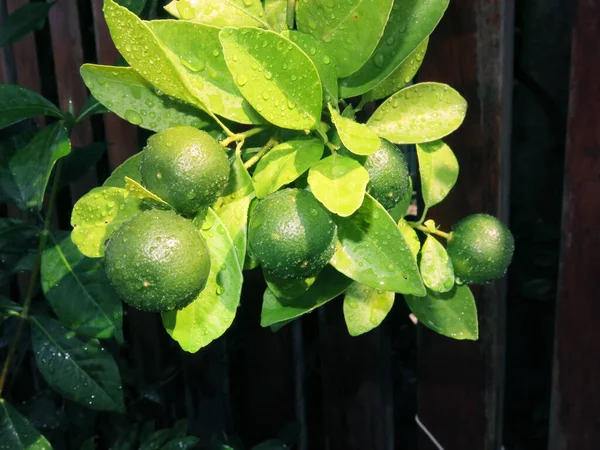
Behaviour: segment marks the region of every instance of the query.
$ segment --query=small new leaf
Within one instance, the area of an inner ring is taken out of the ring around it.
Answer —
[[[427,207],[433,206],[444,200],[457,181],[459,173],[459,165],[455,156],[450,147],[440,140],[432,142],[419,144],[416,146],[422,187],[422,193],[424,202]]]
[[[338,132],[340,138],[344,146],[351,152],[358,155],[370,155],[374,153],[380,148],[381,144],[380,140],[376,133],[365,125],[358,123],[351,119],[341,116],[329,103],[328,105],[332,120]]]
[[[421,252],[420,270],[425,285],[432,291],[442,293],[450,291],[454,285],[455,279],[453,265],[445,249],[441,243],[431,235],[429,235],[422,247]]]

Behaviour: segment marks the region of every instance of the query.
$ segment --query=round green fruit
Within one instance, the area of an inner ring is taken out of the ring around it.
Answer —
[[[112,236],[107,244],[105,266],[108,278],[121,298],[130,305],[141,310],[151,312],[161,312],[180,309],[191,303],[204,288],[209,274],[210,266],[210,257],[206,243],[192,223],[172,211],[150,210],[141,213],[122,225]]]
[[[181,213],[188,216],[194,215],[202,208],[212,205],[227,186],[230,170],[228,158],[222,146],[206,132],[187,126],[178,126],[157,133],[150,137],[144,150],[140,168],[142,183],[149,190],[163,199]]]
[[[476,214],[465,218],[458,222],[450,234],[447,245],[447,251],[452,260],[456,277],[460,282],[468,284],[483,284],[501,278],[505,274],[514,254],[514,239],[509,229],[495,217],[485,214]]]
[[[335,250],[336,227],[328,211],[308,191],[296,189],[284,189],[268,196],[259,202],[251,217],[249,225],[249,244],[253,253],[261,263],[264,271],[283,279],[293,279],[308,278],[316,275],[327,265]]]

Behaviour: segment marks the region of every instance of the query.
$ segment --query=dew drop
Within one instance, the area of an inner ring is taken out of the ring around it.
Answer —
[[[135,111],[131,110],[127,110],[125,113],[125,119],[129,121],[131,123],[135,125],[140,125],[143,121],[143,119],[141,115]]]

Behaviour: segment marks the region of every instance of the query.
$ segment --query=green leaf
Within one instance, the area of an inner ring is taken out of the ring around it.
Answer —
[[[9,450],[51,450],[52,446],[27,419],[20,414],[9,404],[4,399],[0,399],[0,435],[2,438],[2,448]]]
[[[294,31],[285,31],[282,34],[300,47],[304,52],[313,62],[320,77],[323,88],[324,99],[326,103],[332,103],[337,104],[338,100],[338,84],[336,67],[326,48],[322,43],[310,35]]]
[[[227,195],[224,199],[223,205],[215,212],[229,233],[236,250],[238,262],[243,263],[246,257],[247,243],[247,228],[248,218],[251,201],[255,196],[253,192],[252,181],[240,158],[237,155],[232,164],[228,187],[226,188]]]
[[[287,0],[265,0],[264,2],[265,18],[270,27],[275,31],[279,32],[283,32],[284,30],[288,30],[287,21]]]
[[[124,189],[104,186],[93,189],[77,201],[73,209],[71,217],[71,225],[73,226],[72,239],[75,244],[84,255],[91,258],[98,258],[104,256],[105,250],[105,243],[116,230],[125,222],[142,212],[142,201]]]
[[[233,121],[241,123],[262,123],[262,119],[244,98],[234,82],[226,64],[219,38],[220,29],[212,26],[189,22],[172,20],[146,22],[178,69],[181,76],[191,93],[205,105],[211,111]]]
[[[177,422],[173,428],[167,429],[163,429],[155,431],[145,438],[141,444],[138,450],[162,450],[164,445],[170,441],[185,436],[187,429],[187,420],[182,420]]]
[[[307,137],[292,140],[278,145],[262,158],[258,164],[253,175],[253,181],[256,194],[258,198],[263,198],[276,191],[281,187],[294,181],[318,162],[323,154],[324,149],[324,145],[321,140],[314,138]]]
[[[78,249],[72,241],[69,234],[59,240],[53,238],[43,253],[41,269],[41,281],[42,289],[47,300],[55,313],[62,323],[82,336],[97,338],[109,338],[115,335],[119,341],[123,341],[122,332],[122,303],[106,277],[102,260],[86,258]]]
[[[12,134],[6,139],[0,142],[0,203],[11,201],[21,209],[26,209],[26,207],[22,202],[22,198],[19,187],[16,184],[9,167],[9,163],[13,156],[20,150],[28,145],[37,132],[37,128],[33,128],[17,134]]]
[[[178,450],[197,449],[199,444],[201,441],[200,439],[194,436],[184,436],[171,440],[162,446],[160,450]]]
[[[108,146],[107,142],[93,142],[82,148],[72,148],[71,153],[64,158],[62,162],[62,166],[60,174],[59,189],[67,186],[71,183],[85,176],[88,171],[95,167],[105,153]],[[51,181],[56,174],[56,173],[51,177]]]
[[[124,7],[125,7],[135,14],[140,15],[144,9],[145,5],[146,7],[147,0],[117,0],[117,3]]]
[[[63,113],[52,103],[40,95],[34,92],[19,86],[10,84],[0,84],[0,129],[1,129],[25,119],[38,116],[51,116],[61,118]]]
[[[193,302],[182,310],[167,312],[162,314],[164,327],[172,338],[177,341],[183,350],[194,353],[222,335],[231,325],[235,317],[239,303],[243,278],[235,247],[227,230],[217,215],[210,208],[208,214],[202,225],[201,233],[207,243],[211,258],[211,265],[209,277],[205,288]]]
[[[478,320],[475,300],[468,286],[464,285],[455,285],[451,291],[446,293],[436,293],[428,290],[426,297],[416,297],[409,295],[404,296],[411,311],[423,325],[442,335],[459,340],[478,340]]]
[[[365,168],[355,160],[347,157],[334,154],[313,165],[308,174],[308,182],[312,193],[326,208],[338,215],[344,217],[352,215],[362,204],[366,191],[366,187],[369,181],[369,175]]]
[[[77,116],[76,123],[78,123],[84,120],[93,115],[102,114],[109,112],[109,110],[92,95],[89,95],[85,103],[79,112],[79,115]]]
[[[297,5],[297,12],[296,17],[298,31],[309,34],[323,42],[329,53],[336,61],[339,78],[346,77],[359,70],[372,54],[376,47],[382,35],[393,5],[393,0],[361,0],[331,1],[323,2],[311,0],[298,0]]]
[[[352,282],[352,281],[328,265],[318,276],[313,285],[303,294],[291,300],[285,300],[279,299],[268,289],[265,291],[261,315],[261,327],[267,327],[280,322],[288,321],[310,312],[328,302],[344,292]]]
[[[316,277],[313,277],[305,279],[283,279],[263,271],[264,278],[271,293],[281,300],[290,300],[298,297],[304,293],[314,284]]]
[[[405,240],[406,241],[415,261],[417,260],[417,256],[421,248],[421,244],[418,236],[414,228],[410,226],[408,222],[404,219],[400,218],[398,222],[398,226]]]
[[[436,239],[429,234],[421,250],[421,254],[420,269],[423,280],[426,287],[433,291],[442,293],[450,291],[454,285],[455,281],[453,265],[443,245]]]
[[[371,101],[378,100],[390,96],[404,87],[412,80],[420,68],[427,50],[429,38],[426,38],[396,69],[392,74],[378,84],[370,91],[365,94],[365,101]]]
[[[413,184],[412,179],[409,175],[409,188],[405,195],[405,197],[401,199],[397,205],[389,211],[389,213],[395,221],[400,220],[408,214],[408,210],[412,202],[413,194]]]
[[[285,450],[291,448],[290,446],[286,445],[286,443],[278,439],[273,439],[264,442],[252,448],[251,450]]]
[[[180,19],[193,21],[219,27],[233,26],[236,27],[243,27],[247,26],[268,28],[269,26],[265,19],[265,13],[263,9],[261,1],[257,0],[173,0],[164,8],[171,14]]]
[[[125,186],[127,191],[133,196],[137,198],[142,201],[147,200],[155,204],[160,208],[173,209],[170,205],[158,196],[147,189],[138,182],[126,176],[125,179]]]
[[[67,329],[54,319],[44,316],[32,316],[30,320],[32,327],[32,344],[37,366],[45,380],[51,388],[67,399],[83,405],[91,409],[106,411],[124,412],[123,394],[119,372],[117,365],[110,353],[101,347],[99,342],[95,339],[83,340]]]
[[[373,53],[359,71],[340,81],[340,90],[342,97],[347,98],[364,94],[386,79],[402,64],[406,61],[420,44],[430,35],[441,19],[449,3],[449,0],[395,0],[385,31]]]
[[[36,134],[26,147],[19,150],[10,160],[8,165],[13,179],[20,190],[20,203],[29,209],[41,209],[44,195],[52,170],[56,161],[70,153],[70,144],[67,131],[61,122],[57,122],[44,128]]]
[[[375,112],[366,124],[380,136],[397,144],[406,144],[428,142],[441,138],[455,131],[463,122],[467,108],[467,104],[464,98],[452,88],[444,84],[428,82],[413,85],[398,92],[385,101]]]
[[[56,2],[48,2],[46,3],[35,3],[25,4],[9,15],[4,18],[0,32],[0,47],[4,47],[5,45],[17,42],[23,37],[31,32],[42,29],[46,21],[50,9]]]
[[[198,128],[205,128],[215,122],[204,112],[197,108],[175,100],[165,95],[159,95],[152,85],[131,68],[84,64],[79,71],[86,85],[98,101],[120,117],[142,128],[158,132],[171,127],[183,125]]]
[[[295,44],[277,33],[253,28],[244,28],[238,29],[227,27],[220,32],[220,38],[226,62],[240,91],[248,101],[263,117],[276,126],[297,130],[314,129],[319,124],[322,104],[322,86],[315,66],[308,56]]]
[[[103,184],[104,187],[115,187],[125,189],[126,187],[126,183],[125,178],[129,178],[141,184],[141,176],[140,169],[143,153],[143,151],[130,157],[114,170],[108,179]]]
[[[427,207],[433,206],[444,200],[457,181],[459,173],[459,164],[452,150],[442,140],[416,145],[419,164],[419,170],[421,178],[422,192],[424,202]]]
[[[18,219],[8,218],[0,218],[0,285],[3,285],[10,280],[11,276],[14,274],[33,270],[39,245],[40,230],[32,225]]]
[[[12,312],[19,311],[21,310],[21,307],[10,299],[1,295],[0,296],[0,324],[6,319],[12,315]]]
[[[362,285],[356,282],[351,284],[345,293],[343,308],[344,317],[350,336],[358,336],[368,332],[380,325],[393,307],[395,296],[395,292],[388,292]]]
[[[336,269],[356,281],[370,287],[378,289],[406,294],[425,295],[425,290],[417,266],[410,249],[399,228],[383,207],[367,193],[361,207],[355,214],[347,218],[333,216],[338,228],[338,244],[331,263]]]
[[[344,117],[337,112],[329,103],[328,106],[332,121],[336,128],[340,139],[344,146],[351,152],[358,155],[370,155],[376,152],[381,147],[381,142],[377,134],[364,124],[360,124],[349,118]]]

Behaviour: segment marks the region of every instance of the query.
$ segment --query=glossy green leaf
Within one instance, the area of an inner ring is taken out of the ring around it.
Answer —
[[[345,293],[343,307],[343,312],[348,331],[351,336],[357,336],[368,332],[379,326],[388,314],[393,306],[395,297],[395,293],[369,287],[356,282],[351,284]]]
[[[8,165],[13,179],[19,189],[20,203],[25,205],[29,209],[41,209],[46,188],[53,168],[56,161],[70,153],[70,144],[67,131],[61,122],[57,122],[44,128],[36,134],[27,146],[17,151],[15,155],[11,158]]]
[[[319,123],[322,103],[322,86],[315,66],[308,56],[295,44],[275,32],[251,28],[236,29],[229,27],[223,29],[219,34],[227,65],[240,91],[252,106],[266,119],[274,125],[284,128],[300,130],[316,128]]]
[[[404,219],[400,218],[398,222],[398,226],[405,239],[412,254],[416,262],[417,256],[421,248],[421,244],[418,236],[414,228],[410,226],[408,222]]]
[[[63,188],[85,176],[89,171],[93,169],[105,153],[108,147],[108,143],[104,142],[93,142],[84,147],[79,148],[71,147],[71,153],[62,160],[62,165],[59,180],[59,189]],[[48,184],[51,184],[57,173],[53,173]]]
[[[230,173],[227,187],[225,189],[221,197],[223,204],[234,202],[252,194],[254,190],[252,179],[241,158],[236,156],[231,165]]]
[[[328,302],[344,292],[352,282],[352,281],[328,265],[318,276],[313,285],[303,294],[291,300],[285,300],[279,299],[268,289],[265,291],[261,315],[261,327],[267,327],[280,322],[288,321],[310,312]]]
[[[413,195],[414,192],[412,179],[409,175],[409,188],[405,195],[394,208],[392,208],[389,212],[393,219],[396,221],[400,220],[408,214],[408,210],[412,203]]]
[[[369,58],[375,49],[382,35],[393,5],[393,0],[363,0],[329,1],[298,0],[296,17],[298,30],[311,35],[324,43],[330,54],[335,60],[337,65],[338,78],[346,77],[358,71]]]
[[[426,38],[396,69],[394,72],[378,84],[370,91],[365,94],[365,100],[369,101],[378,100],[390,96],[404,87],[412,80],[420,68],[425,56],[430,38]]]
[[[413,85],[398,92],[385,101],[375,112],[366,124],[380,136],[396,144],[404,144],[428,142],[441,138],[455,131],[463,122],[467,108],[467,104],[464,98],[455,90],[444,84],[428,82]]]
[[[142,201],[124,189],[104,186],[93,189],[77,201],[73,209],[71,217],[71,225],[73,226],[72,239],[75,244],[84,255],[91,258],[98,258],[103,256],[105,252],[105,243],[116,230],[125,222],[142,212]]]
[[[329,210],[340,216],[346,217],[351,215],[360,207],[363,202],[369,178],[368,172],[360,163],[348,157],[333,154],[314,165],[310,170],[308,176],[308,183],[314,196]]]
[[[284,442],[278,439],[272,439],[267,441],[266,441],[252,448],[251,450],[285,450],[290,448],[291,447]]]
[[[336,251],[331,261],[332,265],[339,271],[358,282],[373,288],[407,294],[424,295],[425,291],[417,266],[407,242],[399,228],[383,207],[367,193],[361,208],[353,215],[346,218],[333,216],[338,228],[338,241]]]
[[[133,124],[149,130],[158,132],[171,127],[183,125],[192,126],[196,128],[205,128],[215,122],[204,112],[199,109],[177,101],[165,95],[159,95],[152,85],[143,78],[134,70],[128,67],[117,67],[86,64],[81,67],[81,76],[93,95],[100,103],[119,116]]]
[[[2,449],[11,450],[52,450],[52,447],[45,437],[23,416],[10,405],[4,399],[0,399],[0,433]]]
[[[257,197],[262,198],[276,191],[281,187],[294,181],[318,162],[323,154],[324,149],[324,145],[320,139],[312,138],[300,138],[285,142],[276,146],[260,160],[253,175],[253,181]]]
[[[26,205],[22,203],[22,196],[19,188],[13,178],[9,165],[11,158],[20,150],[26,147],[35,135],[38,129],[32,127],[32,129],[19,133],[13,133],[7,138],[0,142],[0,203],[9,202],[13,202],[21,209],[26,209]]]
[[[138,182],[126,176],[125,181],[126,190],[133,196],[137,198],[142,201],[147,200],[155,204],[159,207],[164,208],[172,208],[170,205],[158,196],[147,189]]]
[[[324,99],[326,103],[330,102],[336,104],[338,101],[338,84],[336,67],[326,48],[322,43],[310,35],[295,31],[287,31],[282,34],[298,45],[313,62],[320,77],[323,88]]]
[[[197,449],[201,441],[198,437],[192,436],[183,436],[185,437],[180,437],[169,441],[162,446],[159,450],[178,450]]]
[[[41,230],[34,226],[21,220],[12,218],[0,218],[0,286],[9,281],[12,275],[32,270],[35,264],[38,249]]]
[[[17,42],[26,35],[34,31],[42,29],[46,21],[50,8],[57,2],[53,1],[51,2],[23,4],[15,11],[3,19],[2,26],[0,29],[0,47]]]
[[[476,303],[469,287],[465,285],[455,285],[451,291],[446,293],[436,293],[428,290],[426,297],[416,297],[409,295],[405,296],[406,301],[412,312],[423,325],[442,335],[459,340],[478,340],[478,321]]]
[[[62,114],[58,108],[52,103],[40,95],[34,92],[19,86],[10,84],[0,84],[0,128],[4,128],[27,118],[39,116],[51,116],[61,118]]]
[[[92,95],[89,95],[80,111],[78,117],[77,115],[76,123],[78,123],[93,115],[102,114],[110,112],[109,110]],[[106,67],[104,66],[97,66],[100,67]]]
[[[7,318],[11,316],[13,312],[21,311],[21,307],[16,303],[10,299],[0,294],[0,323]]]
[[[416,146],[420,172],[423,198],[425,205],[429,207],[433,206],[444,200],[457,181],[459,173],[459,164],[454,154],[448,145],[441,140],[429,143],[423,143]]]
[[[264,278],[271,293],[280,300],[290,300],[298,297],[304,293],[313,285],[317,277],[313,277],[305,279],[283,279],[275,276],[267,272],[263,271]]]
[[[419,45],[430,35],[441,19],[449,3],[449,0],[395,0],[385,31],[376,48],[364,65],[353,75],[340,81],[340,88],[341,94],[344,98],[357,96],[366,93],[391,75],[403,62],[407,60]]]
[[[227,67],[219,39],[219,28],[196,23],[172,20],[146,22],[173,61],[187,86],[194,96],[198,99],[211,111],[233,121],[241,123],[261,123],[262,119],[244,98],[237,87]]]
[[[420,269],[423,280],[426,287],[433,291],[442,293],[450,291],[454,285],[455,280],[452,262],[442,244],[433,236],[429,235],[426,240],[421,250],[421,254]]]
[[[136,181],[136,182],[141,183],[140,165],[142,160],[143,152],[139,152],[129,158],[113,171],[109,177],[103,184],[104,187],[115,187],[125,189],[126,187],[126,183],[125,179],[126,177]]]
[[[147,0],[116,0],[118,4],[125,7],[135,14],[140,15],[144,9],[145,5],[146,7]]]
[[[187,420],[179,420],[173,428],[161,429],[153,432],[142,441],[138,450],[162,450],[164,445],[170,441],[185,436],[187,429]]]
[[[247,26],[268,28],[262,4],[260,0],[173,0],[164,8],[171,14],[180,19],[193,21],[219,27],[233,26],[236,27],[243,27]]]
[[[44,294],[51,307],[62,323],[82,336],[100,338],[108,338],[114,336],[122,342],[122,303],[106,277],[102,260],[86,258],[78,249],[72,241],[68,234],[61,239],[52,239],[48,244],[42,256],[41,275],[41,283]]]
[[[107,411],[124,412],[124,405],[120,374],[116,363],[111,354],[101,347],[100,343],[95,339],[85,340],[77,336],[55,320],[46,316],[30,316],[32,344],[37,366],[45,380],[51,388],[67,399],[83,405],[91,409]]]
[[[358,155],[370,155],[376,152],[381,147],[381,142],[377,134],[364,124],[357,123],[352,119],[344,117],[337,112],[329,103],[328,106],[332,121],[344,146],[351,152]]]
[[[216,214],[210,209],[200,231],[207,243],[210,252],[211,262],[210,274],[205,288],[191,304],[181,310],[162,313],[163,324],[170,336],[179,343],[182,349],[188,352],[195,353],[223,334],[232,323],[235,317],[239,303],[243,278],[241,269],[233,242],[226,228]]]
[[[281,32],[288,30],[287,21],[287,6],[288,0],[265,0],[264,2],[265,18],[270,27],[275,31]]]

